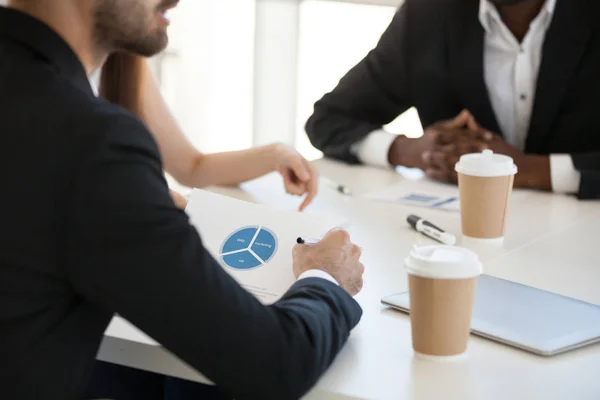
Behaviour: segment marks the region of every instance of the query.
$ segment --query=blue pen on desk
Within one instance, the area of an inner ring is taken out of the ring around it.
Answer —
[[[433,208],[438,208],[444,205],[454,202],[458,200],[458,198],[454,197],[450,197],[452,198],[445,199],[430,206]]]

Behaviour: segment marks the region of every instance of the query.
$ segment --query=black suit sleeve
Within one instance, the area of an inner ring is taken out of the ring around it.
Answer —
[[[380,129],[413,105],[409,80],[408,29],[408,4],[404,4],[400,9],[374,49],[357,65],[344,76],[334,90],[326,95],[315,104],[313,113],[306,125],[306,132],[313,145],[324,152],[325,156],[355,163],[359,161],[351,152],[352,145],[366,137],[370,132]]]
[[[581,173],[581,178],[578,198],[582,200],[591,199],[600,199],[600,152],[592,152],[588,153],[584,153],[572,154],[572,157],[575,168]]]
[[[119,313],[214,382],[235,399],[297,399],[309,389],[332,362],[361,316],[361,308],[345,291],[325,280],[314,278],[298,281],[281,300],[272,306],[264,306],[232,279],[203,247],[199,235],[189,222],[186,214],[175,207],[169,195],[156,146],[140,122],[124,116],[111,124],[107,138],[83,169],[75,183],[70,226],[68,270],[73,287],[84,297],[111,312]]]

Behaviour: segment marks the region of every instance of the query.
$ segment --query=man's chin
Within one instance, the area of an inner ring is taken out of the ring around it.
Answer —
[[[161,52],[167,48],[168,44],[168,37],[165,32],[164,35],[149,37],[141,41],[134,43],[130,43],[125,45],[122,50],[131,53],[144,57],[151,57]]]

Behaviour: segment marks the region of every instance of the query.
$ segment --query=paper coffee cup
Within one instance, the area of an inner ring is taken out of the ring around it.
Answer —
[[[463,155],[455,167],[458,174],[460,209],[463,237],[480,241],[495,242],[499,243],[503,240],[509,201],[513,186],[514,176],[517,172],[517,168],[510,156],[495,154],[490,150],[486,150],[481,153]]]
[[[405,260],[405,265],[409,280],[410,310],[413,349],[418,357],[439,360],[448,360],[462,355],[466,352],[470,333],[472,311],[477,279],[482,272],[482,266],[476,254],[464,248],[453,246],[434,245],[414,248]]]

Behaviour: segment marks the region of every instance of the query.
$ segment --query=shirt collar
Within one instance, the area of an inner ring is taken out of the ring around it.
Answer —
[[[491,21],[494,19],[500,21],[500,16],[495,6],[488,0],[480,0],[479,9],[479,19],[481,24],[486,32],[490,33],[491,29]],[[545,14],[546,27],[548,27],[555,10],[557,0],[546,0],[545,4],[540,12]]]
[[[63,76],[81,90],[93,95],[92,89],[83,66],[79,59],[64,39],[44,23],[28,15],[15,10],[0,6],[0,41],[12,42],[19,46],[24,47],[36,54],[50,64]]]

